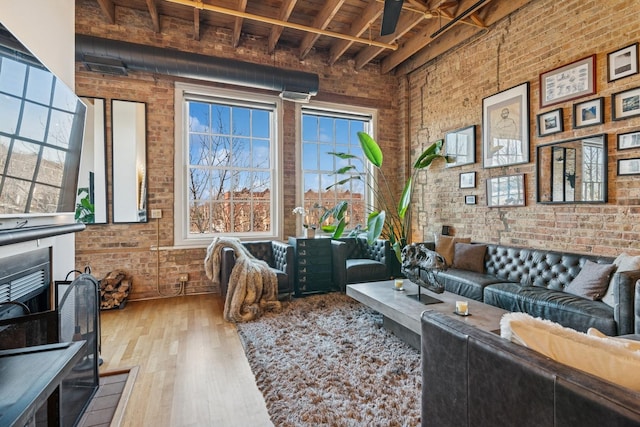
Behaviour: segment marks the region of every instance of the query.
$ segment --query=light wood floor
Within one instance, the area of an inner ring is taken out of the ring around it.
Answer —
[[[271,426],[263,398],[256,385],[234,325],[224,321],[222,317],[223,300],[219,295],[197,295],[147,301],[129,302],[123,310],[101,311],[102,357],[104,361],[101,370],[107,371],[139,365],[139,372],[125,414],[123,426],[257,426]]]

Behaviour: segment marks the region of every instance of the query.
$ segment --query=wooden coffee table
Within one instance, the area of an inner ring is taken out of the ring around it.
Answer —
[[[440,294],[434,293],[424,288],[419,289],[421,293],[437,299],[443,302],[425,305],[409,295],[417,295],[419,286],[404,278],[403,291],[394,290],[394,280],[375,282],[371,282],[347,285],[346,294],[383,315],[384,326],[414,347],[419,348],[420,344],[421,324],[421,313],[426,310],[432,310],[452,316],[466,323],[487,331],[499,333],[501,316],[508,311],[446,291]],[[467,301],[470,315],[465,317],[455,314],[455,301]]]

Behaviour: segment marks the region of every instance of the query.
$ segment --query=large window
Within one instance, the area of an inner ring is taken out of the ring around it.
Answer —
[[[349,229],[359,225],[365,226],[369,196],[366,183],[365,164],[356,159],[344,160],[327,153],[333,152],[353,154],[364,160],[357,133],[363,131],[372,134],[373,111],[342,111],[326,106],[321,107],[311,106],[301,108],[301,164],[303,184],[302,202],[307,211],[317,215],[322,213],[322,208],[318,209],[316,205],[329,209],[341,201],[346,201],[349,207],[346,216]],[[335,185],[348,177],[344,175],[335,175],[334,171],[352,163],[357,168],[353,171],[361,172],[360,179],[349,180],[343,184]]]
[[[183,170],[181,194],[184,216],[181,220],[186,240],[194,240],[220,234],[242,237],[275,235],[275,221],[277,184],[275,147],[276,143],[276,101],[267,102],[263,99],[250,98],[242,92],[209,92],[191,89],[181,91],[182,111]]]

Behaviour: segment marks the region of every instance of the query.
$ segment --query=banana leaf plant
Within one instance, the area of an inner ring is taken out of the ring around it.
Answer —
[[[427,147],[414,162],[412,174],[407,180],[399,197],[392,191],[389,181],[382,170],[383,160],[383,154],[378,144],[371,136],[364,132],[358,132],[359,141],[366,160],[373,168],[367,166],[364,159],[352,154],[337,152],[328,153],[343,160],[358,160],[363,167],[361,172],[355,164],[350,164],[333,172],[338,175],[346,175],[346,177],[326,188],[328,190],[333,187],[342,185],[352,180],[363,180],[363,176],[367,176],[366,183],[372,191],[375,199],[370,207],[371,211],[367,220],[367,238],[370,244],[381,236],[389,240],[398,260],[401,261],[401,252],[403,247],[409,243],[411,222],[410,211],[411,204],[412,186],[418,172],[429,167],[435,159],[443,158],[447,163],[455,160],[442,154],[443,140],[438,140]]]

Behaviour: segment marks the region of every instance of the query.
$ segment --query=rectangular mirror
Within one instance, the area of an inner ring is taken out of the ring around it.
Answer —
[[[605,203],[607,199],[607,134],[602,134],[537,146],[537,202],[542,203]]]
[[[87,107],[85,126],[85,133],[81,153],[75,216],[76,221],[88,224],[107,224],[106,159],[105,128],[105,100],[100,98],[91,98],[83,97],[81,99]]]
[[[446,167],[452,167],[475,163],[475,157],[476,147],[475,140],[476,126],[474,125],[468,127],[445,133],[445,154],[454,158],[454,161],[446,164]]]
[[[146,196],[147,192],[146,165],[146,103],[138,102],[119,100],[112,100],[111,110],[112,128],[112,223],[132,223],[147,222],[147,209]]]

